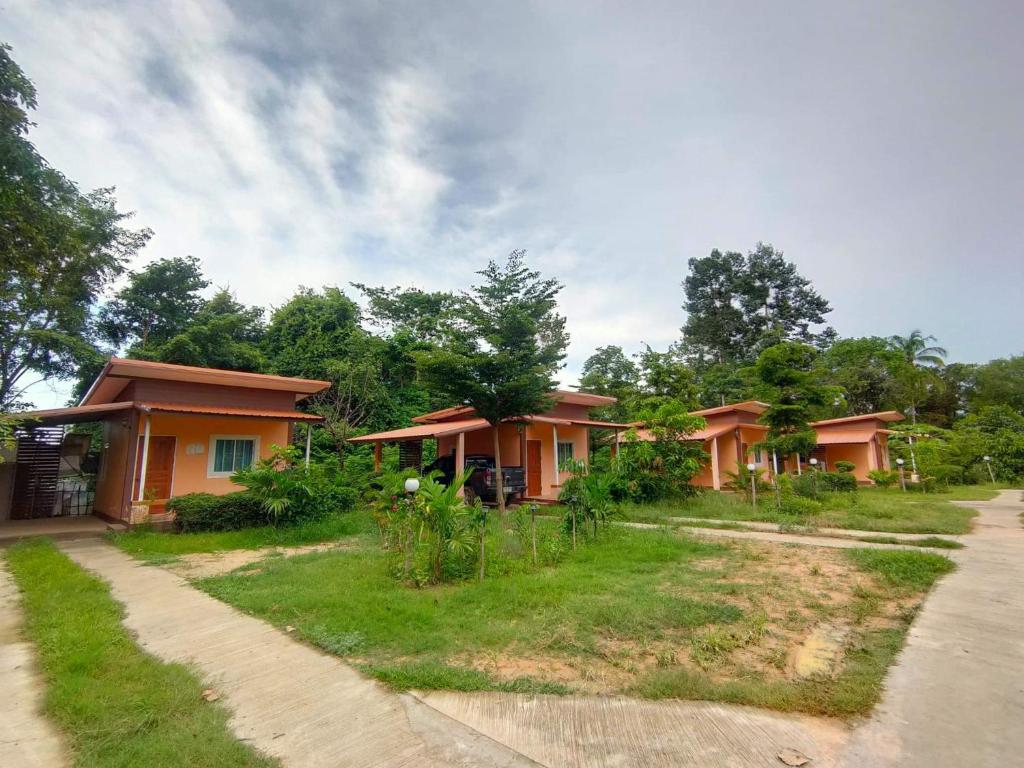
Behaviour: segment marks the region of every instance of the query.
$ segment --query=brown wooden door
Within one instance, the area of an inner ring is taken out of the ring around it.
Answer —
[[[542,484],[541,480],[542,442],[539,440],[527,440],[527,496],[538,496],[541,494]]]
[[[172,436],[150,436],[146,476],[146,488],[141,498],[148,500],[165,500],[170,497],[172,484],[175,445],[176,439]],[[143,438],[140,436],[137,451],[135,476],[133,486],[133,499],[139,499],[139,483],[141,475],[143,443]]]

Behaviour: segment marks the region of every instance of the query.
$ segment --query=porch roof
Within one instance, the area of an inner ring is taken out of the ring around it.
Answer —
[[[133,410],[143,412],[158,412],[257,418],[276,420],[315,422],[323,421],[321,416],[291,410],[284,411],[223,406],[210,406],[174,403],[123,401],[34,411],[17,414],[17,417],[38,426],[54,426],[95,421],[116,413]]]
[[[457,421],[451,421],[418,425],[410,427],[369,434],[347,439],[351,443],[392,442],[399,442],[434,438],[478,430],[489,426],[487,420],[480,418]]]
[[[851,444],[862,444],[869,443],[876,434],[894,434],[894,430],[882,429],[873,429],[867,430],[863,428],[858,429],[851,428],[847,429],[837,429],[817,432],[817,445]]]

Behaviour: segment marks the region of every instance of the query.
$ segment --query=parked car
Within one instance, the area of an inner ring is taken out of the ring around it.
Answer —
[[[474,470],[465,483],[468,496],[479,498],[486,503],[496,503],[496,490],[497,482],[495,461],[493,457],[480,454],[466,455],[465,462],[466,470]],[[517,497],[522,497],[526,490],[526,475],[524,467],[502,467],[504,496],[507,503]],[[454,454],[440,457],[425,468],[425,474],[436,470],[441,473],[440,481],[447,485],[453,481],[455,473],[455,461]]]

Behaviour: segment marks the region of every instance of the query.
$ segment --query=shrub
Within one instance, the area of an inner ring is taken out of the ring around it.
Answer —
[[[841,472],[818,472],[818,477],[819,483],[824,490],[836,492],[852,492],[857,490],[858,486],[856,477],[849,473]]]
[[[857,468],[854,462],[843,460],[839,460],[835,462],[836,470],[840,473],[852,473]]]
[[[811,517],[819,513],[822,509],[822,505],[813,499],[800,496],[793,494],[782,496],[780,512],[785,515],[790,515],[796,517]]]
[[[855,476],[850,473],[839,472],[813,471],[791,478],[793,490],[799,496],[812,499],[819,499],[823,493],[832,492],[852,492],[857,490],[857,481]]]
[[[355,506],[357,495],[355,489],[345,485],[336,460],[327,462],[313,462],[307,468],[294,447],[278,450],[270,458],[259,461],[251,467],[232,476],[232,481],[244,486],[250,494],[259,500],[266,513],[266,521],[274,525],[321,519],[331,514],[349,511]]]
[[[958,465],[950,464],[941,464],[931,467],[931,474],[934,479],[936,484],[948,487],[954,484],[962,484],[964,481],[964,468]]]
[[[175,525],[177,530],[184,532],[219,531],[234,530],[267,524],[267,515],[258,498],[246,492],[237,492],[219,496],[207,493],[193,493],[171,498],[167,504],[167,509],[175,513]]]
[[[868,473],[868,477],[873,481],[876,486],[884,488],[888,488],[895,484],[899,480],[899,476],[898,472],[890,470],[873,470]]]

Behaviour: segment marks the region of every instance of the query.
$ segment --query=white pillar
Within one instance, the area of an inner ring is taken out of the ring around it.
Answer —
[[[557,426],[552,425],[554,454],[553,459],[554,473],[552,486],[557,487],[560,483],[560,475],[558,461],[558,437]]]
[[[801,467],[801,458],[799,452],[796,455],[796,462],[797,474],[798,476],[802,474]]]
[[[465,433],[461,432],[457,434],[456,443],[456,451],[454,472],[456,477],[460,477],[465,470]],[[458,490],[458,496],[464,496],[464,484]]]
[[[305,450],[305,467],[308,469],[310,465],[311,449],[311,445],[312,423],[307,423],[307,430]]]
[[[777,454],[773,449],[772,455],[773,469],[773,473],[776,478],[778,475],[778,463]]]
[[[141,458],[140,480],[139,482],[138,497],[136,500],[140,501],[144,500],[147,470],[151,428],[151,415],[146,413],[144,419],[144,427],[143,446]]]
[[[878,469],[878,447],[876,438],[873,436],[868,445],[869,452],[868,459],[868,467],[869,471]]]
[[[711,455],[712,475],[713,487],[716,491],[721,489],[721,485],[720,470],[718,448],[718,442],[717,437],[712,439],[711,448]]]

